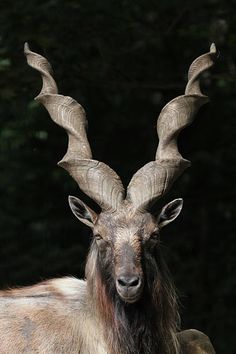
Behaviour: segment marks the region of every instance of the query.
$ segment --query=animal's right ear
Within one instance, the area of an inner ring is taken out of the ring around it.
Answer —
[[[69,196],[68,199],[70,207],[74,215],[82,222],[87,225],[91,228],[93,228],[97,218],[97,214],[91,209],[83,202],[79,199],[73,196]]]

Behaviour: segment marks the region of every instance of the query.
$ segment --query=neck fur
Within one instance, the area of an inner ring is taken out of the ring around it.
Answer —
[[[93,244],[88,257],[86,268],[86,275],[88,283],[89,294],[95,311],[104,329],[104,337],[109,349],[112,354],[179,354],[179,348],[176,336],[179,318],[178,314],[176,296],[174,288],[170,281],[166,266],[158,254],[159,264],[154,278],[153,275],[147,279],[142,298],[136,303],[132,304],[128,304],[122,301],[116,291],[115,285],[109,269],[106,269],[100,260],[96,244]]]

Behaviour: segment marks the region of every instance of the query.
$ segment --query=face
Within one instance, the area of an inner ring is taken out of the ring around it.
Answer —
[[[99,215],[96,214],[82,202],[78,198],[70,197],[69,202],[72,210],[78,219],[88,225],[93,229],[94,241],[98,250],[99,258],[102,266],[109,275],[110,281],[114,281],[117,293],[122,300],[128,303],[132,303],[136,302],[141,298],[145,283],[146,274],[145,273],[145,263],[148,258],[149,264],[154,264],[159,244],[159,230],[165,225],[172,221],[179,215],[183,203],[182,199],[177,199],[166,205],[157,218],[147,212],[142,212],[135,210],[130,206],[125,205],[113,212],[103,212]]]
[[[135,212],[131,210],[123,210],[112,213],[101,213],[94,227],[93,233],[99,252],[100,258],[103,262],[108,263],[116,288],[118,294],[123,301],[130,303],[136,302],[141,297],[144,285],[145,276],[144,271],[142,266],[143,262],[144,253],[148,252],[151,257],[159,243],[159,229],[156,220],[148,213]]]

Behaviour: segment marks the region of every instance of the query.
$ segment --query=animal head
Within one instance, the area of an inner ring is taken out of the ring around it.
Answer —
[[[69,204],[76,217],[85,224],[92,228],[94,238],[93,242],[102,265],[108,269],[113,279],[118,296],[126,302],[131,303],[137,302],[141,296],[147,280],[147,262],[150,267],[155,265],[160,240],[159,235],[160,229],[172,221],[179,215],[183,203],[182,199],[176,199],[165,206],[157,216],[151,214],[150,207],[167,192],[173,183],[190,164],[178,151],[177,140],[180,131],[192,122],[196,113],[201,106],[208,101],[208,97],[202,94],[199,85],[199,75],[212,66],[216,57],[216,49],[213,43],[209,52],[197,58],[189,68],[188,79],[185,94],[174,99],[165,106],[161,112],[157,124],[157,131],[159,139],[155,160],[148,163],[134,174],[128,186],[126,192],[118,175],[106,164],[93,159],[86,133],[86,118],[84,110],[80,104],[70,97],[58,94],[57,86],[51,74],[51,67],[47,60],[39,54],[32,52],[26,43],[25,50],[28,64],[40,72],[43,82],[42,90],[36,99],[44,105],[53,120],[67,131],[69,140],[67,153],[59,163],[75,179],[81,190],[96,202],[101,207],[101,214],[97,214],[82,201],[75,197],[69,197]]]
[[[80,220],[92,228],[95,246],[97,247],[99,257],[104,265],[104,268],[108,269],[110,274],[113,278],[117,292],[122,300],[129,303],[136,302],[141,296],[145,281],[145,272],[143,268],[144,260],[147,259],[155,263],[156,253],[160,243],[160,229],[174,220],[179,214],[182,208],[183,203],[183,199],[176,199],[169,203],[163,208],[158,216],[153,215],[149,212],[145,211],[136,210],[130,205],[126,203],[115,211],[108,211],[102,212],[98,215],[76,197],[69,197],[69,203],[73,213]]]

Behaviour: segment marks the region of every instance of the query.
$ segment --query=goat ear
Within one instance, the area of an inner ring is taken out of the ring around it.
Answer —
[[[172,201],[163,207],[160,214],[159,215],[158,220],[158,224],[159,228],[161,228],[174,220],[175,220],[180,213],[182,209],[183,203],[183,199],[179,198]]]
[[[68,199],[70,207],[74,215],[82,222],[91,228],[93,228],[98,215],[83,202],[79,199],[73,196],[69,196]]]

